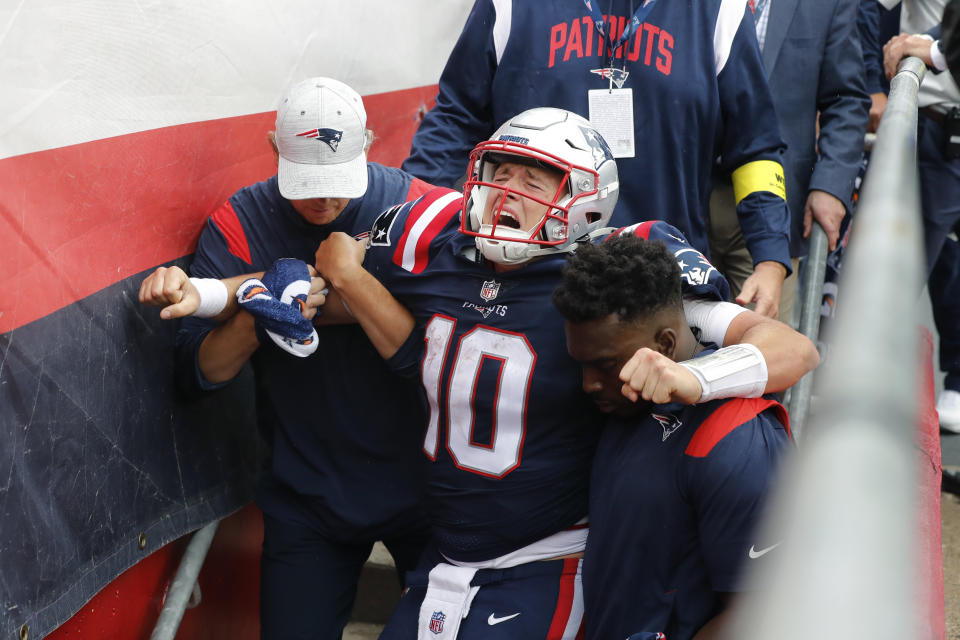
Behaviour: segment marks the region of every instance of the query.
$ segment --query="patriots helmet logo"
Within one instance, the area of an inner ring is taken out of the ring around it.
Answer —
[[[666,439],[682,426],[682,422],[675,416],[671,414],[653,414],[652,412],[651,416],[660,423],[663,429],[662,442],[667,440]]]
[[[595,168],[599,168],[606,160],[613,160],[613,154],[606,140],[595,130],[591,128],[580,127],[582,133],[586,141],[590,146]]]
[[[312,129],[295,135],[298,137],[306,137],[313,138],[325,143],[330,147],[332,151],[336,152],[344,131],[331,128]]]

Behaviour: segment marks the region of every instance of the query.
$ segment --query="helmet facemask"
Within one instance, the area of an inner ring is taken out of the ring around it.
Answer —
[[[480,143],[472,152],[463,195],[464,203],[460,231],[476,239],[477,248],[487,259],[500,264],[521,264],[540,255],[573,250],[577,242],[606,227],[616,203],[619,185],[616,164],[608,145],[587,120],[569,111],[541,106],[519,114],[500,127],[489,140]],[[549,192],[532,188],[525,181],[497,175],[498,168],[508,163],[511,169],[527,166],[526,173],[551,175]]]
[[[550,154],[514,142],[488,141],[477,146],[471,155],[471,164],[464,190],[466,214],[461,222],[461,231],[477,238],[477,246],[486,258],[501,264],[519,264],[568,243],[571,233],[568,227],[570,207],[576,202],[597,194],[597,172],[584,167],[577,167]],[[576,196],[571,196],[571,179],[582,187]]]

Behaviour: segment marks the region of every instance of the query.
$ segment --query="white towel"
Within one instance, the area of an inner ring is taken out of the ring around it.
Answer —
[[[420,608],[418,628],[418,640],[456,640],[461,622],[469,612],[470,604],[480,587],[471,587],[470,583],[477,570],[476,568],[459,567],[441,562],[430,571],[427,591]]]

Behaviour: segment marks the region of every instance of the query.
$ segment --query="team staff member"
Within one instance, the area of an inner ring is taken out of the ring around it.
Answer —
[[[419,449],[425,417],[414,381],[393,376],[358,326],[319,327],[316,354],[296,359],[256,331],[253,316],[240,311],[222,323],[191,317],[183,319],[177,346],[179,371],[186,386],[196,391],[214,389],[233,379],[248,360],[255,372],[259,424],[272,442],[272,455],[257,492],[265,528],[261,573],[261,637],[266,638],[339,638],[350,614],[359,573],[374,541],[383,539],[401,573],[413,566],[425,540],[426,527],[420,509],[424,464]],[[366,161],[366,115],[360,96],[345,84],[328,78],[311,78],[294,85],[278,108],[275,135],[279,175],[240,190],[207,220],[191,267],[194,283],[227,297],[218,279],[265,270],[278,258],[293,257],[310,262],[319,243],[334,231],[362,237],[382,210],[423,193],[429,187],[399,170]],[[192,284],[179,269],[160,269],[141,285],[141,302],[176,304]],[[166,317],[179,315],[176,306],[163,312]]]
[[[549,302],[568,252],[592,236],[605,235],[619,186],[616,164],[605,141],[587,121],[565,110],[538,107],[513,117],[473,152],[464,194],[440,189],[385,213],[375,225],[362,267],[363,248],[345,234],[332,234],[317,251],[317,266],[392,365],[410,367],[420,375],[431,413],[422,447],[432,461],[428,486],[431,519],[438,542],[409,581],[409,587],[381,638],[478,638],[491,639],[574,638],[581,628],[580,558],[587,536],[588,480],[601,417],[580,389],[580,369],[563,348],[563,321]],[[764,351],[739,345],[728,364],[738,373],[726,393],[748,394],[788,387],[817,361],[812,343],[786,326],[731,304],[699,302],[687,307],[692,316],[708,312],[694,322],[704,340],[718,342],[756,339]],[[650,221],[624,231],[665,240],[673,247],[688,295],[722,296],[727,288],[720,274],[668,224]],[[632,381],[631,394],[695,402],[716,390],[686,368],[675,366],[668,371],[652,370]],[[328,301],[323,316],[330,319],[337,309]],[[716,311],[722,318],[704,319]]]
[[[775,467],[790,446],[786,410],[774,400],[761,397],[718,400],[695,405],[634,403],[621,393],[623,379],[627,379],[635,351],[643,347],[695,369],[706,365],[716,352],[699,344],[687,325],[681,299],[680,272],[674,258],[663,244],[624,235],[600,244],[583,246],[570,260],[552,300],[566,320],[568,352],[582,366],[584,390],[608,416],[594,460],[590,489],[590,530],[583,567],[586,637],[607,640],[646,631],[651,638],[658,632],[670,640],[722,638],[730,599],[741,589],[740,576],[747,563],[763,562],[777,542],[756,539],[756,525]]]
[[[863,138],[869,119],[870,98],[866,92],[864,63],[856,27],[858,5],[855,0],[762,0],[752,3],[766,74],[787,148],[785,159],[786,191],[792,217],[790,249],[794,267],[809,250],[807,239],[815,219],[826,232],[831,252],[839,242],[841,222],[848,211],[852,211],[852,196],[863,153]],[[710,202],[710,228],[711,260],[730,282],[734,297],[738,297],[741,285],[753,270],[753,261],[741,236],[729,176],[718,180]],[[796,272],[786,280],[778,305],[780,320],[791,323],[796,287]]]
[[[523,0],[477,0],[441,76],[436,106],[425,116],[402,168],[435,185],[452,186],[461,178],[470,150],[514,114],[543,104],[563,108],[588,118],[612,146],[622,177],[621,194],[611,223],[622,226],[659,217],[682,231],[696,249],[708,253],[707,216],[712,170],[719,156],[723,173],[734,176],[737,214],[756,270],[744,285],[742,299],[757,302],[757,312],[774,316],[784,277],[790,273],[789,217],[781,163],[784,146],[756,42],[753,18],[744,0],[707,0],[690,3],[670,0],[555,1]]]

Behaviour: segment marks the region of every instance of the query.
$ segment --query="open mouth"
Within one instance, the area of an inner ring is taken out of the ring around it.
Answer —
[[[496,226],[519,230],[521,227],[519,220],[508,212],[504,211],[500,213]]]

